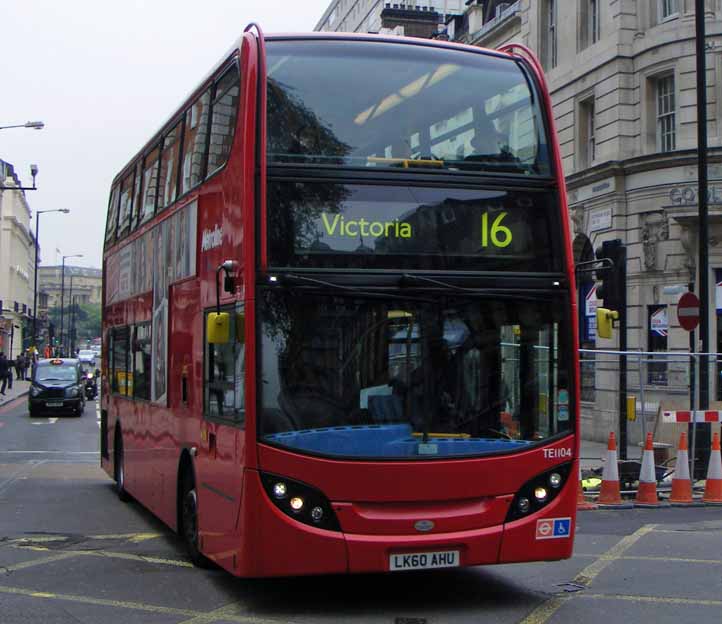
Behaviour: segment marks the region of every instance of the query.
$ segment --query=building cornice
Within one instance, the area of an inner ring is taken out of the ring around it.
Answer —
[[[621,176],[674,167],[697,165],[697,149],[691,149],[665,153],[657,153],[644,155],[622,160],[608,161],[565,177],[568,190],[573,190],[613,176]],[[708,155],[710,164],[722,162],[722,148],[709,148]]]

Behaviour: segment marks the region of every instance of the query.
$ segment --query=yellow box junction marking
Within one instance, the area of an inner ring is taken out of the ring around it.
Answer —
[[[574,583],[588,587],[599,574],[612,563],[621,558],[624,552],[630,548],[643,537],[654,530],[657,525],[651,524],[642,527],[632,534],[624,538],[595,561],[582,570],[574,579]],[[522,620],[521,624],[543,624],[549,620],[560,607],[570,600],[571,596],[566,597],[556,596],[544,602],[532,611],[526,618]]]

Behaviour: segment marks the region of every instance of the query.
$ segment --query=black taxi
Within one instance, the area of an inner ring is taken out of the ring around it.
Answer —
[[[84,381],[79,361],[72,358],[52,358],[39,360],[33,367],[29,392],[29,412],[31,417],[36,416],[42,413],[82,415],[85,405]]]

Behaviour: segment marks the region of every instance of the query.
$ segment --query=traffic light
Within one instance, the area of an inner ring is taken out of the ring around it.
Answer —
[[[597,260],[609,259],[611,266],[604,266],[596,270],[597,278],[601,283],[597,287],[597,298],[603,301],[602,307],[610,310],[621,311],[625,306],[626,272],[626,248],[620,239],[615,239],[602,242],[601,247],[596,248],[595,255]]]

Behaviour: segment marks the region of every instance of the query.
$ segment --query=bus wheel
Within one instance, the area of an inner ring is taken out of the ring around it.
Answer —
[[[198,503],[197,494],[193,480],[186,476],[183,481],[182,498],[181,525],[181,534],[187,550],[189,557],[194,565],[201,568],[207,568],[212,566],[211,561],[202,554],[199,549],[198,526]]]
[[[125,489],[124,470],[124,458],[123,451],[122,434],[118,430],[115,437],[114,464],[114,471],[115,487],[116,493],[119,499],[124,502],[130,501],[131,497]]]

